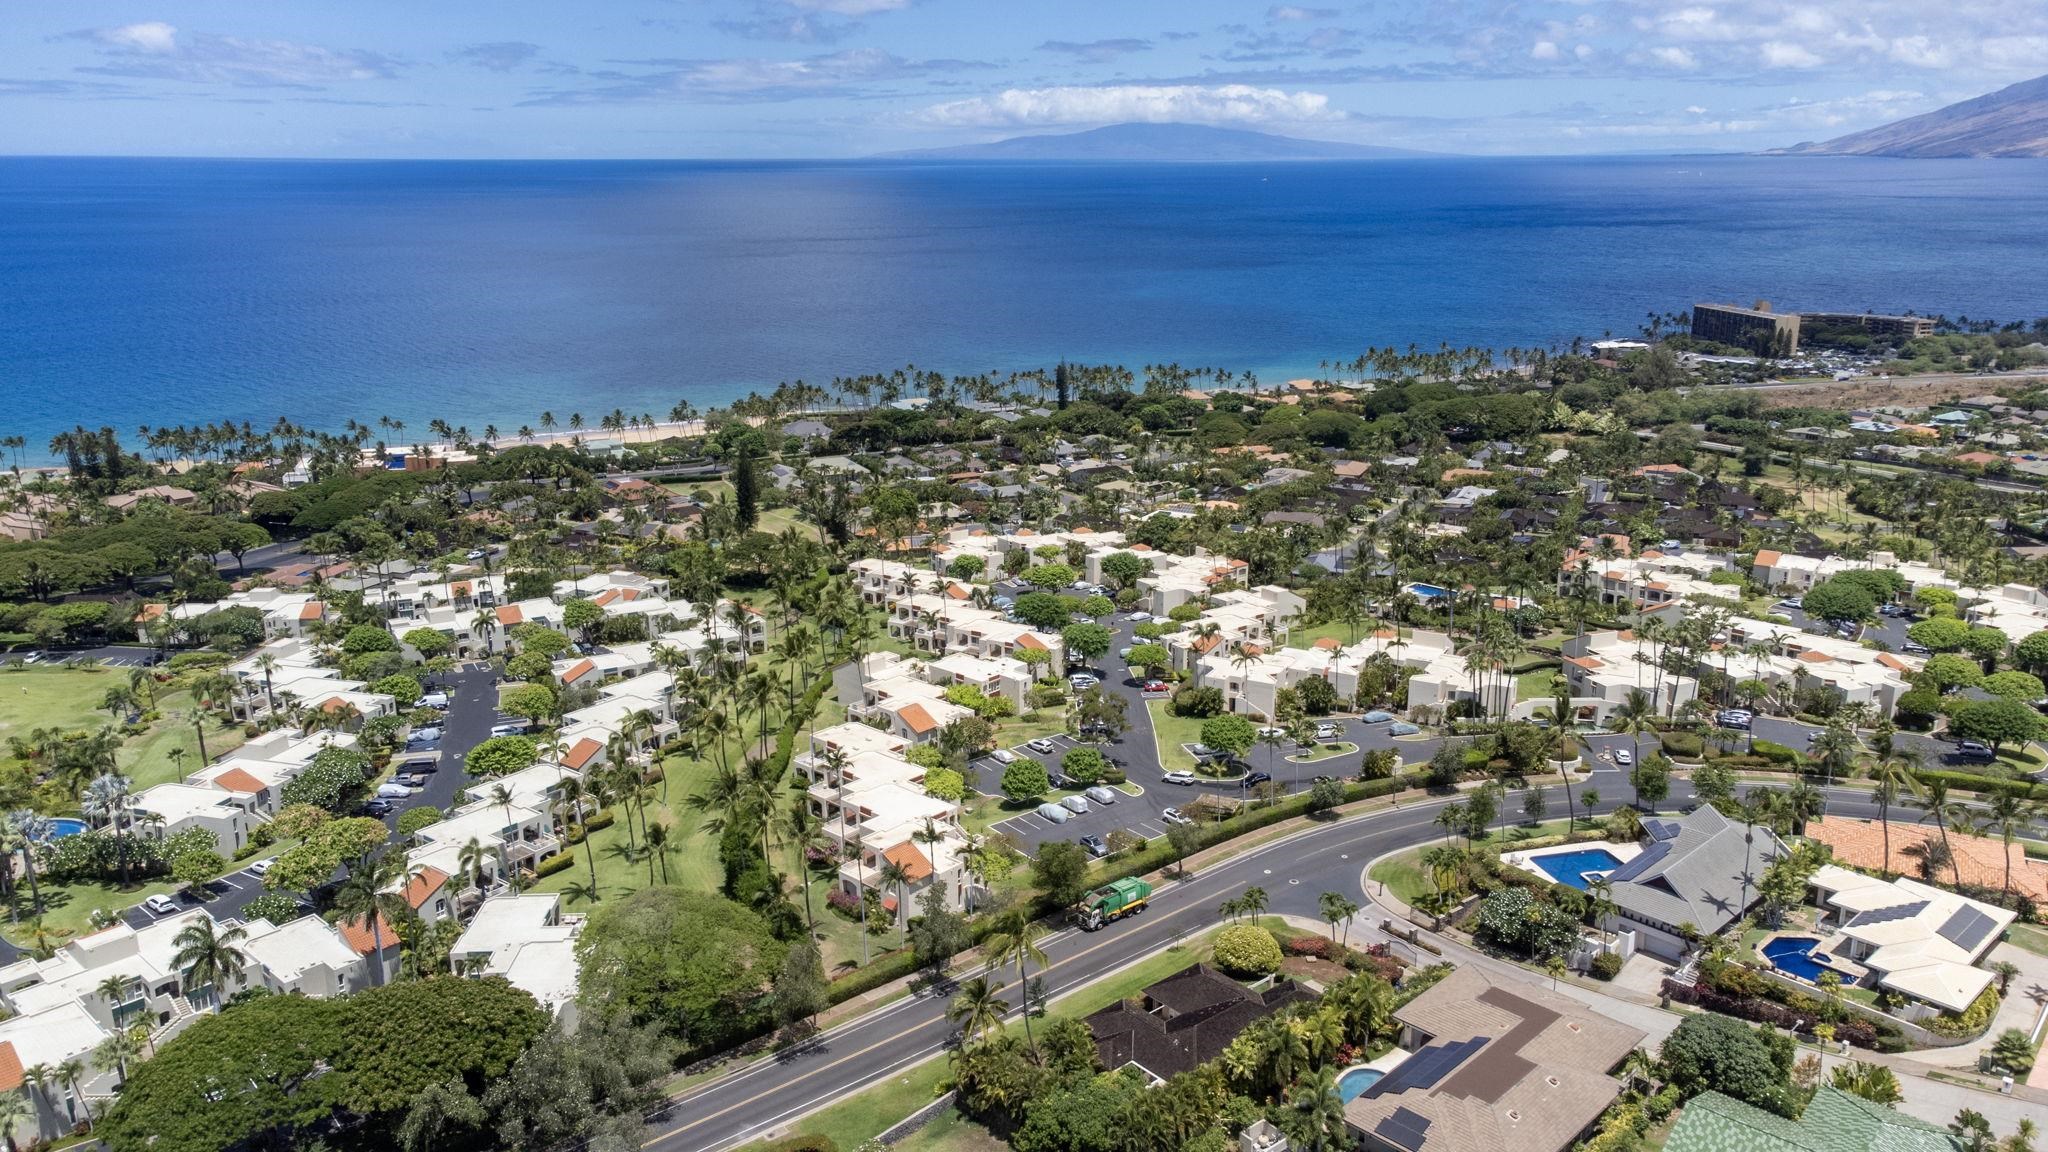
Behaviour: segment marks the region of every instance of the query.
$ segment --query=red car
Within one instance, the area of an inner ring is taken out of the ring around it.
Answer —
[[[1148,692],[1161,692],[1168,691],[1170,687],[1167,683],[1159,680],[1147,680],[1143,686],[1143,691]]]

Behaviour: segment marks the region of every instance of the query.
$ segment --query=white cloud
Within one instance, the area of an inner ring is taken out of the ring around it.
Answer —
[[[1290,5],[1281,5],[1268,8],[1267,16],[1268,22],[1303,22],[1332,19],[1340,15],[1339,10],[1331,8],[1312,8]]]
[[[1670,67],[1687,70],[1695,69],[1698,65],[1698,61],[1692,52],[1685,48],[1674,46],[1664,46],[1652,49],[1651,56],[1658,61]]]
[[[1816,67],[1824,63],[1824,59],[1799,44],[1781,41],[1768,41],[1761,45],[1759,51],[1765,65],[1772,68],[1806,69]]]
[[[174,26],[161,22],[143,22],[94,31],[93,36],[108,45],[141,51],[161,54],[173,52],[176,47],[176,30]]]
[[[1144,122],[1157,123],[1176,122],[1253,124],[1342,119],[1345,114],[1330,107],[1327,95],[1239,85],[1208,86],[1178,85],[1165,86],[1125,85],[1121,86],[1012,89],[989,96],[940,104],[926,109],[919,117],[928,123],[951,127],[1013,127]]]
[[[1529,56],[1533,59],[1544,61],[1553,61],[1559,59],[1561,54],[1557,44],[1546,39],[1535,43],[1530,50]]]
[[[863,16],[909,8],[910,0],[791,0],[795,7],[805,10],[825,12],[845,16]]]
[[[1592,57],[1595,51],[1591,45],[1584,43],[1580,43],[1574,47],[1574,55],[1580,60],[1586,60]]]

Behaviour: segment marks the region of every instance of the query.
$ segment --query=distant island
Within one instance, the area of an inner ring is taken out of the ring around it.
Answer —
[[[1844,155],[1910,158],[2048,158],[2048,76],[2043,76],[1911,118],[1823,142],[1807,142],[1769,153],[1776,155]]]
[[[1415,158],[1442,154],[1412,150],[1297,138],[1261,132],[1184,123],[1123,123],[1075,133],[1018,136],[994,142],[882,154],[878,159],[955,160],[1214,162],[1272,161],[1311,161]]]

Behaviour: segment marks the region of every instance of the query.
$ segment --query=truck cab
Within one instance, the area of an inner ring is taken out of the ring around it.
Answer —
[[[1152,893],[1152,886],[1143,880],[1128,877],[1114,880],[1090,892],[1071,909],[1070,918],[1084,930],[1093,931],[1112,921],[1134,914],[1146,906]]]

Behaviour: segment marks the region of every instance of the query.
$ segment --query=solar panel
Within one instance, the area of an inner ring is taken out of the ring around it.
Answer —
[[[1859,927],[1890,922],[1915,916],[1927,907],[1929,902],[1924,900],[1883,908],[1867,910],[1857,914],[1849,920],[1845,927]],[[1954,923],[1953,917],[1949,923]]]
[[[1667,841],[1676,838],[1682,830],[1682,826],[1675,822],[1658,819],[1651,819],[1643,822],[1645,830],[1655,841]]]
[[[1428,1118],[1402,1106],[1383,1119],[1375,1126],[1375,1133],[1402,1148],[1417,1152],[1422,1148],[1430,1122]]]
[[[1368,1089],[1367,1095],[1376,1096],[1396,1093],[1410,1089],[1429,1090],[1470,1057],[1485,1047],[1490,1038],[1482,1036],[1463,1041],[1427,1045]]]
[[[1640,854],[1609,874],[1607,878],[1610,883],[1617,883],[1635,880],[1652,866],[1662,861],[1668,854],[1671,848],[1671,842],[1659,840],[1652,843]]]
[[[1964,906],[1953,915],[1937,930],[1939,935],[1965,950],[1974,952],[1984,939],[1996,926],[1996,920],[1974,907]]]

